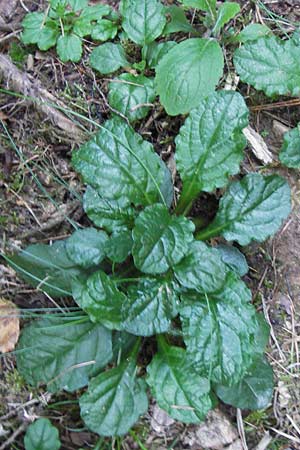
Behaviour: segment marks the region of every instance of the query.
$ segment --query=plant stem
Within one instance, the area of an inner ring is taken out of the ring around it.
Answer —
[[[212,228],[209,227],[202,230],[197,233],[196,232],[195,239],[198,240],[207,240],[214,237],[218,236],[223,228],[224,227]]]

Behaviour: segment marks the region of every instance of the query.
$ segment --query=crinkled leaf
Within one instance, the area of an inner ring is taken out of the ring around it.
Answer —
[[[161,280],[142,279],[136,286],[130,287],[127,293],[127,298],[124,304],[124,330],[135,335],[144,336],[150,336],[156,334],[167,332],[171,325],[171,320],[177,315],[177,311],[179,300],[174,284]]]
[[[148,366],[147,371],[148,375],[146,380],[150,387],[152,394],[157,401],[159,406],[175,419],[185,423],[198,423],[203,421],[208,411],[214,406],[210,394],[210,385],[209,381],[198,374],[186,357],[186,353],[184,349],[178,347],[170,346],[165,343],[159,347],[159,351]]]
[[[37,244],[28,246],[27,248],[8,258],[8,262],[13,269],[27,282],[35,287],[39,286],[39,289],[46,292],[53,297],[71,296],[71,281],[83,271],[71,261],[67,254],[65,246],[65,241],[59,241],[51,245]]]
[[[297,127],[289,131],[284,134],[284,139],[282,147],[279,156],[280,161],[285,165],[290,168],[300,168],[300,123]]]
[[[230,245],[219,244],[216,248],[220,254],[222,260],[230,269],[238,274],[238,275],[243,276],[247,273],[249,269],[246,258],[245,258],[244,254],[235,247]]]
[[[259,90],[263,90],[267,96],[271,96],[275,94],[297,96],[300,94],[300,68],[299,64],[300,54],[300,47],[291,39],[281,40],[274,36],[269,37],[263,37],[255,41],[249,41],[235,51],[234,59],[234,63],[236,70],[242,81],[248,83]]]
[[[94,266],[100,264],[105,257],[105,246],[108,239],[107,234],[103,231],[96,230],[95,228],[88,228],[75,231],[71,237],[67,239],[66,244],[66,249],[68,257],[77,265],[86,268]]]
[[[57,316],[49,316],[33,322],[28,326],[24,328],[18,345],[17,362],[18,369],[28,384],[35,386],[46,383],[48,391],[56,392],[62,389],[72,392],[88,384],[88,379],[107,364],[112,358],[112,344],[111,331],[98,324],[94,324],[75,315]]]
[[[215,218],[208,228],[196,235],[198,239],[206,239],[213,236],[222,235],[229,241],[233,240],[237,241],[240,245],[247,245],[253,240],[261,242],[266,239],[277,231],[289,214],[291,209],[291,198],[289,186],[285,179],[277,175],[263,176],[256,173],[250,173],[241,180],[232,182],[220,202],[219,209]]]
[[[92,379],[90,383],[87,392],[79,399],[81,414],[83,420],[89,429],[103,436],[115,436],[122,435],[128,432],[141,415],[147,410],[148,404],[145,382],[136,378],[136,366],[135,359],[131,356],[116,367],[105,372]]]
[[[165,12],[167,15],[168,21],[163,31],[163,34],[166,35],[177,32],[183,32],[190,33],[195,31],[195,30],[187,19],[183,9],[175,5],[173,5],[165,8]]]
[[[88,216],[97,226],[105,229],[110,232],[121,230],[127,227],[132,228],[134,224],[135,210],[128,204],[128,200],[122,196],[117,200],[106,199],[100,195],[97,191],[90,186],[88,186],[84,196],[83,206],[85,211]]]
[[[157,66],[160,61],[173,47],[177,45],[178,44],[174,41],[166,41],[168,42],[164,42],[160,43],[154,42],[144,47],[143,46],[142,53],[143,57],[147,62],[148,66],[153,69]]]
[[[202,294],[215,292],[219,290],[224,286],[228,270],[226,266],[222,261],[218,251],[201,242],[193,242],[187,255],[174,268],[175,277],[183,287],[196,290]]]
[[[244,409],[257,410],[266,408],[271,403],[274,385],[273,382],[273,371],[271,367],[264,358],[257,359],[248,370],[246,374],[239,383],[231,387],[219,385],[215,388],[216,393],[223,402],[231,405],[237,408]]]
[[[215,40],[195,38],[197,39],[188,39],[175,46],[163,57],[156,69],[156,79],[157,91],[160,96],[160,100],[169,115],[174,115],[186,113],[198,105],[201,100],[212,92],[217,84],[223,72],[223,58],[222,51],[218,43]]]
[[[105,249],[107,257],[112,261],[116,263],[121,263],[125,261],[131,252],[133,243],[131,230],[119,230],[121,231],[114,232],[106,243],[105,245]]]
[[[61,61],[66,62],[68,61],[77,62],[80,60],[82,53],[82,43],[80,37],[73,34],[68,35],[60,36],[57,41],[57,45],[56,49]]]
[[[256,40],[262,37],[273,34],[272,33],[272,31],[265,25],[255,23],[247,25],[237,36],[236,39],[239,42],[244,43],[250,41]]]
[[[163,5],[159,0],[121,0],[120,10],[123,17],[122,26],[129,38],[131,40],[137,44],[142,45],[149,44],[162,34],[166,21]]]
[[[205,296],[194,293],[181,294],[182,301],[180,311],[184,341],[187,347],[187,352],[200,374],[207,377],[213,382],[231,385],[238,383],[252,363],[257,351],[255,337],[260,326],[254,307],[249,302],[249,291],[236,276],[231,275],[222,291],[217,294],[206,294]]]
[[[120,112],[127,117],[130,122],[142,119],[147,115],[150,109],[149,103],[151,103],[155,100],[156,94],[154,87],[154,82],[153,78],[148,78],[142,75],[137,76],[127,73],[128,74],[123,74],[109,83],[109,93],[108,98],[110,106]]]
[[[90,63],[92,68],[103,74],[108,74],[116,71],[121,67],[131,66],[130,65],[126,58],[125,52],[120,44],[106,43],[95,48],[92,52],[90,56]]]
[[[68,2],[74,11],[78,11],[83,9],[87,7],[88,3],[88,0],[68,0]]]
[[[91,36],[93,40],[106,41],[112,39],[116,36],[118,30],[118,26],[111,21],[110,20],[102,19],[95,25],[92,28]]]
[[[248,109],[243,98],[239,93],[228,91],[218,91],[201,101],[196,109],[192,110],[181,129],[176,139],[176,151],[175,156],[177,169],[183,181],[182,197],[191,201],[202,191],[211,192],[218,188],[226,185],[230,176],[239,172],[241,162],[243,158],[243,149],[246,145],[246,141],[242,131],[248,124]]]
[[[39,418],[27,428],[26,433],[24,438],[24,442],[25,450],[56,450],[60,449],[61,445],[58,429],[52,425],[49,419],[43,418]]]
[[[121,312],[122,306],[126,298],[124,294],[118,290],[117,286],[113,279],[100,270],[92,274],[86,279],[83,278],[74,280],[72,283],[72,288],[73,296],[76,302],[89,316],[92,322],[101,323],[109,329],[122,330],[122,314]]]
[[[217,18],[213,29],[214,33],[218,33],[224,26],[224,25],[232,19],[238,14],[240,10],[240,6],[238,3],[234,2],[223,2],[218,9]]]
[[[135,265],[138,269],[146,273],[153,273],[153,274],[165,272],[180,261],[188,251],[193,238],[193,234],[195,227],[193,223],[184,217],[171,216],[165,206],[157,204],[148,207],[140,213],[135,222],[135,226],[133,229],[133,239],[134,243],[132,251]]]
[[[171,179],[167,168],[154,151],[153,147],[149,142],[145,141],[124,121],[116,118],[104,123],[105,124],[95,137],[80,148],[77,152],[73,153],[73,164],[76,170],[83,175],[84,181],[96,189],[100,196],[108,200],[127,201],[127,206],[131,203],[137,206],[151,204],[156,201],[165,201],[161,188],[166,180],[166,176],[169,176],[169,183],[172,187]]]

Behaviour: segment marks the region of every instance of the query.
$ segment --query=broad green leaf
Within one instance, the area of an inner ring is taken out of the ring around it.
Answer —
[[[223,402],[231,405],[237,408],[244,409],[257,410],[266,408],[271,403],[273,392],[273,372],[271,367],[264,358],[260,358],[253,363],[242,380],[237,384],[231,387],[218,385],[215,388],[216,393]]]
[[[127,117],[130,122],[136,121],[146,117],[150,109],[150,105],[155,99],[156,95],[153,78],[148,78],[142,75],[137,76],[127,73],[121,75],[117,78],[113,79],[109,84],[109,93],[108,98],[110,106]]]
[[[300,93],[300,68],[299,64],[300,54],[300,47],[291,39],[281,40],[274,36],[269,37],[263,37],[255,41],[246,42],[245,44],[235,51],[234,58],[234,63],[236,70],[242,81],[248,83],[259,90],[263,90],[267,96],[280,95],[285,95],[298,96]]]
[[[122,330],[122,306],[126,298],[124,294],[118,290],[116,283],[104,272],[100,270],[92,274],[86,279],[77,279],[72,282],[72,290],[74,299],[79,306],[88,314],[92,322],[101,323],[109,329]]]
[[[88,428],[94,432],[104,436],[116,436],[123,435],[128,432],[141,415],[145,413],[148,407],[148,402],[144,380],[137,379],[136,374],[136,367],[135,356],[132,355],[116,367],[105,372],[92,379],[90,383],[87,391],[79,400],[82,418]]]
[[[185,6],[190,8],[194,8],[202,10],[208,12],[213,16],[214,16],[216,8],[216,0],[180,0],[183,4]]]
[[[172,184],[169,170],[155,153],[152,145],[135,132],[127,123],[118,117],[106,122],[94,138],[81,147],[78,151],[73,153],[72,161],[75,168],[83,177],[84,181],[96,189],[99,195],[108,200],[122,201],[128,205],[133,204],[137,206],[151,204],[157,201],[167,202],[161,189],[168,176],[171,190]]]
[[[214,406],[210,394],[210,385],[209,381],[198,374],[186,357],[185,349],[165,344],[159,346],[159,351],[148,366],[147,371],[148,376],[146,380],[150,387],[152,394],[157,401],[159,406],[175,419],[185,423],[198,423],[203,421],[209,410]],[[161,343],[161,338],[158,343]]]
[[[95,228],[88,228],[75,231],[71,237],[66,240],[66,251],[69,258],[77,265],[86,268],[94,266],[100,264],[105,257],[105,246],[108,239],[107,234],[103,231],[96,230]]]
[[[190,244],[193,240],[193,234],[195,227],[193,223],[184,217],[171,216],[165,206],[159,204],[155,204],[148,207],[140,213],[135,222],[135,226],[133,229],[133,246],[132,253],[135,265],[138,269],[145,273],[159,274],[165,272],[179,262],[184,256],[188,252]]]
[[[93,26],[90,20],[90,19],[83,18],[79,17],[75,22],[73,29],[73,33],[79,36],[80,37],[84,37],[90,35],[92,31]]]
[[[256,40],[262,37],[267,36],[272,34],[272,31],[265,25],[255,23],[247,25],[237,36],[236,39],[239,42],[244,43],[250,41]]]
[[[157,66],[160,61],[173,47],[177,45],[178,44],[174,41],[166,41],[168,42],[164,42],[160,43],[154,42],[144,47],[143,46],[142,53],[143,57],[147,62],[148,66],[153,69]]]
[[[243,276],[249,271],[249,268],[244,254],[235,247],[230,245],[219,244],[216,248],[220,254],[222,260],[230,269],[238,274],[238,275]]]
[[[112,12],[112,8],[108,5],[102,4],[98,4],[96,5],[85,7],[80,16],[80,19],[84,19],[92,21],[96,20],[97,21],[102,20],[100,19],[104,16],[108,16]]]
[[[120,10],[123,17],[122,26],[129,38],[131,40],[137,44],[142,45],[149,44],[162,34],[166,21],[163,5],[159,0],[121,0]]]
[[[121,263],[125,261],[131,252],[133,243],[131,230],[121,230],[113,233],[105,244],[105,249],[107,257],[112,261],[116,263]]]
[[[227,240],[232,241],[236,241],[241,245],[247,245],[253,240],[260,242],[266,239],[277,231],[289,214],[291,209],[291,196],[289,186],[285,179],[277,175],[263,176],[257,173],[250,173],[241,180],[232,182],[220,202],[219,209],[213,222],[204,230],[197,234],[197,239],[207,239],[213,236],[221,235]]]
[[[225,24],[235,17],[240,11],[240,6],[238,3],[234,2],[225,2],[220,5],[220,6],[217,13],[217,18],[213,28],[213,33],[217,33],[223,28]]]
[[[47,383],[47,391],[56,392],[63,389],[69,392],[74,391],[88,384],[88,379],[107,364],[112,358],[112,344],[111,331],[98,324],[94,324],[85,318],[67,315],[63,316],[48,315],[40,320],[33,321],[30,325],[24,328],[18,345],[17,360],[17,367],[27,383],[36,386]]]
[[[284,139],[279,156],[280,161],[285,165],[290,168],[300,168],[300,123],[297,127],[284,134]]]
[[[82,43],[80,37],[73,34],[68,35],[60,36],[57,41],[57,47],[56,47],[58,55],[62,62],[72,61],[73,62],[77,62],[80,60],[82,53]]]
[[[93,40],[106,41],[112,39],[116,36],[118,30],[118,26],[111,21],[110,20],[102,19],[95,25],[92,28],[91,36]]]
[[[49,419],[44,418],[40,418],[27,427],[26,433],[24,438],[24,442],[25,450],[59,450],[61,447],[61,442],[60,442],[58,429],[52,425]]]
[[[188,253],[174,268],[175,276],[181,285],[186,288],[195,290],[203,294],[215,292],[219,290],[224,286],[228,270],[226,266],[222,261],[219,253],[216,249],[212,248],[201,242],[193,242]]]
[[[163,34],[166,35],[177,32],[186,32],[188,33],[195,32],[195,30],[187,19],[183,9],[175,5],[173,5],[165,8],[165,12],[167,15],[168,21],[163,31]]]
[[[134,224],[135,212],[133,208],[129,204],[127,198],[121,197],[117,200],[107,199],[103,197],[94,189],[89,185],[84,195],[83,206],[86,213],[91,220],[99,227],[103,228],[109,232],[121,230],[127,227],[132,228]]]
[[[170,50],[162,59],[156,69],[156,79],[157,91],[160,96],[160,100],[169,115],[185,114],[198,105],[200,101],[214,90],[223,72],[223,58],[222,51],[218,43],[215,40],[195,38],[196,39],[188,39],[180,43]]]
[[[38,44],[38,48],[43,51],[47,51],[47,50],[55,45],[59,36],[59,32],[57,28],[56,27],[52,27],[44,26],[41,30],[39,36]]]
[[[227,285],[217,294],[208,294],[204,296],[196,293],[181,294],[181,307],[179,311],[182,323],[183,338],[186,345],[188,355],[195,365],[199,373],[216,383],[231,385],[238,383],[252,363],[257,351],[255,337],[260,326],[254,307],[249,302],[249,291],[237,277],[232,275],[227,278]]]
[[[121,45],[120,44],[106,43],[95,48],[92,52],[90,56],[90,63],[92,68],[103,74],[108,74],[116,71],[121,67],[127,67],[131,64],[127,61],[125,53]]]
[[[228,91],[219,91],[212,94],[207,98],[199,102],[199,106],[192,110],[181,129],[176,139],[176,149],[175,156],[177,169],[183,182],[182,201],[191,202],[202,191],[211,192],[226,185],[230,176],[239,172],[246,140],[242,131],[248,125],[248,109],[243,98],[239,93]]]
[[[70,260],[67,254],[65,246],[65,241],[58,241],[52,245],[38,244],[32,245],[8,258],[7,260],[11,267],[27,282],[54,297],[72,296],[71,285],[72,280],[81,273],[81,269]]]
[[[135,286],[130,287],[127,293],[127,298],[124,304],[124,330],[132,334],[140,336],[151,336],[159,333],[163,333],[168,331],[171,325],[171,320],[176,317],[179,300],[174,284],[163,280],[140,279],[142,280]]]
[[[87,7],[88,3],[88,0],[68,0],[68,2],[74,11],[78,11],[83,9]]]

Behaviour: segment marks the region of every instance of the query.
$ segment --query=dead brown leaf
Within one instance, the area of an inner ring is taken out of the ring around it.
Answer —
[[[14,349],[19,337],[19,328],[20,330],[19,321],[18,308],[10,301],[0,298],[0,352],[5,353],[13,350]]]

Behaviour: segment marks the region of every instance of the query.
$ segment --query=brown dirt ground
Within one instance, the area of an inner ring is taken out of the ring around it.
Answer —
[[[293,212],[281,230],[273,239],[262,245],[252,245],[245,249],[251,269],[245,280],[253,291],[255,306],[264,312],[272,331],[267,355],[274,369],[276,387],[272,406],[265,411],[257,413],[244,412],[242,418],[234,409],[223,406],[219,415],[212,414],[206,424],[206,430],[171,422],[153,404],[146,416],[134,429],[147,450],[185,449],[200,450],[206,446],[201,440],[207,430],[226,440],[213,444],[213,438],[210,434],[212,448],[243,449],[249,448],[300,449],[300,363],[299,359],[300,325],[300,210],[300,189],[299,172],[281,168],[277,158],[283,135],[274,124],[274,120],[285,126],[294,127],[300,120],[299,106],[263,109],[252,114],[252,126],[263,135],[274,157],[274,163],[266,168],[248,150],[242,170],[270,171],[283,174],[289,181],[293,191]],[[70,153],[77,145],[32,106],[22,99],[0,93],[0,116],[18,150],[13,148],[3,127],[0,134],[0,237],[2,250],[8,250],[33,242],[46,242],[68,236],[73,231],[70,221],[86,223],[80,200],[82,186],[70,165]],[[17,373],[13,356],[1,357],[0,393],[0,450],[15,432],[14,440],[5,448],[22,449],[24,428],[36,417],[43,415],[49,417],[60,429],[64,449],[92,448],[98,437],[83,429],[77,406],[71,403],[60,406],[57,402],[73,400],[73,395],[63,394],[51,398],[42,390],[29,389]],[[107,80],[97,77],[97,85],[87,64],[88,42],[83,60],[80,64],[60,64],[53,51],[42,53],[33,48],[24,49],[24,60],[18,63],[21,68],[43,84],[48,91],[57,96],[70,108],[100,122],[106,119],[110,111],[106,102]],[[137,129],[154,144],[156,150],[171,165],[174,140],[182,120],[167,117],[157,104],[150,115]],[[54,306],[43,293],[32,289],[19,280],[11,269],[0,263],[0,282],[1,296],[12,300],[20,308],[41,308]],[[0,23],[13,23],[17,26],[28,9],[32,11],[43,7],[44,1],[0,0]],[[290,22],[300,20],[300,1],[263,1],[273,13],[281,15]],[[248,1],[240,1],[245,19],[238,20],[236,25],[241,27],[244,21],[252,19],[265,22],[276,28],[279,24],[261,8]],[[2,31],[0,35],[1,52],[13,55],[14,45],[18,43],[17,34],[7,37],[10,31]],[[244,92],[250,106],[272,102],[261,94],[250,90]],[[121,448],[129,450],[139,448],[131,435],[123,439]],[[256,447],[266,433],[270,433],[272,440],[267,447]],[[118,441],[107,440],[100,449],[118,448]],[[294,26],[279,22],[289,32]],[[93,125],[88,125],[88,131],[94,132]],[[239,433],[235,430],[238,423]]]

